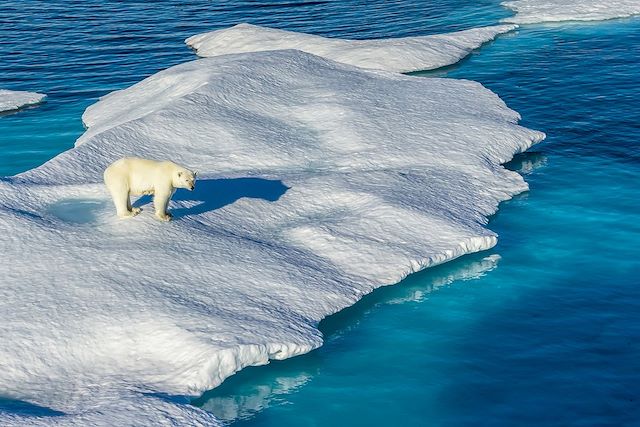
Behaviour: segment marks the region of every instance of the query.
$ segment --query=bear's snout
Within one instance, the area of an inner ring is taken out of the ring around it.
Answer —
[[[190,185],[189,190],[192,191],[194,190],[195,186],[195,184],[191,184],[193,185]]]

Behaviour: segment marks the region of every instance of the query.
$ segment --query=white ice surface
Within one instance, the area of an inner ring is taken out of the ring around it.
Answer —
[[[640,0],[515,0],[501,3],[502,5],[515,11],[516,16],[504,19],[505,21],[520,24],[525,24],[545,22],[572,21],[592,21],[628,17],[640,13]]]
[[[60,411],[65,415],[40,418],[1,414],[0,424],[115,425],[211,425],[212,415],[183,404],[177,396],[194,395],[216,386],[241,368],[308,352],[323,342],[316,325],[323,318],[352,304],[379,286],[394,284],[412,272],[493,246],[497,235],[483,227],[500,202],[528,188],[521,176],[499,166],[545,136],[516,124],[520,116],[478,82],[418,77],[361,69],[295,50],[218,56],[182,64],[158,73],[129,88],[108,95],[86,110],[83,119],[89,128],[77,146],[35,169],[0,181],[0,239],[3,279],[0,285],[0,389],[5,397]],[[178,190],[171,204],[175,219],[168,224],[155,220],[147,203],[138,217],[118,221],[101,179],[104,166],[124,155],[172,160],[200,171],[195,192]]]
[[[34,92],[6,90],[7,89],[0,89],[0,113],[3,112],[16,110],[26,106],[34,105],[42,102],[46,96],[46,95]]]
[[[433,69],[454,64],[484,43],[494,39],[498,35],[515,29],[515,25],[502,25],[471,29],[453,33],[414,37],[367,40],[350,40],[331,38],[252,25],[244,23],[228,28],[200,34],[187,38],[186,42],[200,57],[211,57],[225,54],[286,49],[296,49],[344,63],[357,66],[399,72],[407,72]]]

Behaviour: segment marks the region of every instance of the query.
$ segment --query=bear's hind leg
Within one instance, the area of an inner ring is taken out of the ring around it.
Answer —
[[[139,212],[132,209],[129,196],[130,196],[130,189],[128,184],[122,176],[122,171],[112,165],[105,170],[104,177],[104,181],[114,203],[118,217],[122,218],[126,218],[134,216]]]
[[[114,204],[116,208],[117,216],[121,218],[127,218],[135,216],[139,211],[134,213],[134,212],[130,210],[130,206],[129,191],[122,189],[122,191],[118,191],[121,189],[116,188],[112,189],[110,188]]]

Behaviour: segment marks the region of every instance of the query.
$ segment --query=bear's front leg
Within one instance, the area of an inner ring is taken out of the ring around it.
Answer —
[[[164,215],[156,213],[156,217],[162,221],[168,222],[169,221],[172,219],[172,214],[168,212],[167,211]]]
[[[154,197],[155,216],[159,219],[163,221],[170,221],[172,217],[170,213],[168,213],[167,209],[170,198],[172,194],[171,192],[167,193],[161,192],[155,192]]]

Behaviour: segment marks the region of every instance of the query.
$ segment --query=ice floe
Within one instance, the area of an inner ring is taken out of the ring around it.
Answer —
[[[200,57],[211,57],[225,54],[286,49],[296,49],[344,63],[357,66],[399,72],[407,72],[433,69],[454,64],[484,43],[494,39],[498,35],[515,29],[515,25],[502,25],[470,29],[453,33],[414,37],[367,40],[349,40],[332,38],[253,25],[244,23],[228,28],[200,34],[187,38],[186,42]]]
[[[500,165],[542,139],[544,134],[518,126],[519,115],[492,92],[473,81],[417,77],[353,67],[293,49],[219,56],[181,64],[158,73],[129,88],[108,95],[86,110],[83,119],[89,128],[76,147],[28,172],[0,180],[0,227],[3,279],[0,288],[0,389],[6,398],[51,410],[55,415],[32,417],[0,413],[0,424],[114,425],[159,424],[211,425],[213,419],[209,413],[185,405],[182,396],[195,395],[216,386],[241,368],[308,352],[323,343],[317,324],[323,318],[352,304],[377,287],[396,283],[412,272],[494,246],[497,235],[484,227],[499,202],[527,189],[523,178]],[[104,166],[124,155],[172,160],[200,171],[195,192],[177,191],[171,203],[175,221],[164,224],[154,219],[146,196],[136,202],[144,211],[132,220],[118,220],[102,181]]]
[[[24,107],[41,103],[45,99],[46,95],[40,93],[24,91],[19,91],[0,89],[0,113],[4,112],[17,110]]]
[[[320,375],[321,370],[316,364],[323,357],[307,359],[296,365],[299,370],[295,369],[285,372],[280,369],[256,371],[250,376],[252,384],[230,391],[228,389],[223,392],[216,388],[196,400],[196,405],[214,414],[217,419],[228,425],[236,421],[248,419],[260,411],[282,402],[282,397],[291,394]],[[496,254],[484,256],[477,254],[466,257],[454,266],[450,264],[443,266],[445,268],[417,277],[413,276],[403,282],[400,289],[395,289],[395,297],[375,301],[376,306],[383,304],[394,305],[423,302],[435,291],[456,281],[471,281],[483,276],[498,266],[501,257]],[[341,336],[354,325],[348,322],[332,332],[331,335]]]
[[[520,24],[525,24],[545,22],[572,21],[592,21],[628,17],[640,13],[640,0],[515,0],[501,3],[502,5],[517,12],[514,17],[506,18],[505,21]]]

